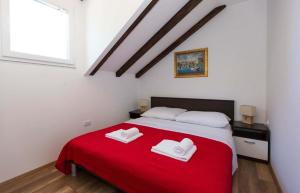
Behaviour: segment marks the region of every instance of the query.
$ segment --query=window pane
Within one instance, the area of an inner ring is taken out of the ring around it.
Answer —
[[[49,57],[63,59],[69,59],[69,15],[63,10],[42,3],[37,0],[10,0],[10,50],[12,51],[29,54]]]

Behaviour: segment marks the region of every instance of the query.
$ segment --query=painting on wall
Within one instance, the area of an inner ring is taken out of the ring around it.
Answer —
[[[208,48],[204,48],[202,49],[198,49],[186,51],[177,52],[174,54],[174,58],[175,78],[181,78],[202,77],[208,77]]]

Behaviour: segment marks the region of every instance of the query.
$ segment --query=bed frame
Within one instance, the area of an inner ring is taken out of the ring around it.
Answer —
[[[230,124],[232,124],[234,120],[234,101],[232,100],[221,100],[203,99],[183,98],[158,97],[151,97],[151,107],[157,107],[162,106],[166,107],[181,108],[186,109],[190,111],[207,111],[220,112],[225,114],[231,119]]]
[[[234,101],[232,100],[220,100],[204,99],[182,98],[159,97],[158,97],[151,97],[151,107],[158,107],[160,106],[178,108],[182,108],[186,109],[190,111],[207,111],[220,112],[226,114],[231,119],[230,124],[232,124],[234,120]],[[72,176],[75,177],[77,172],[77,168],[78,166],[74,163],[72,163],[71,168],[72,172]]]

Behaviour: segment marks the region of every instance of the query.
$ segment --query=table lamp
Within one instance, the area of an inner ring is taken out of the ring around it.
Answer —
[[[240,113],[242,116],[242,122],[248,124],[253,124],[253,120],[256,114],[256,108],[255,106],[247,105],[241,105],[240,108]]]
[[[139,99],[138,104],[138,109],[142,112],[144,112],[148,110],[149,106],[149,100],[147,99]]]

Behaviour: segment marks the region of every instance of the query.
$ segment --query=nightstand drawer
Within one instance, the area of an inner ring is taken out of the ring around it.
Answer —
[[[240,155],[258,159],[267,161],[268,159],[268,142],[266,141],[252,139],[240,137],[236,137],[236,135],[234,138],[238,155]]]

